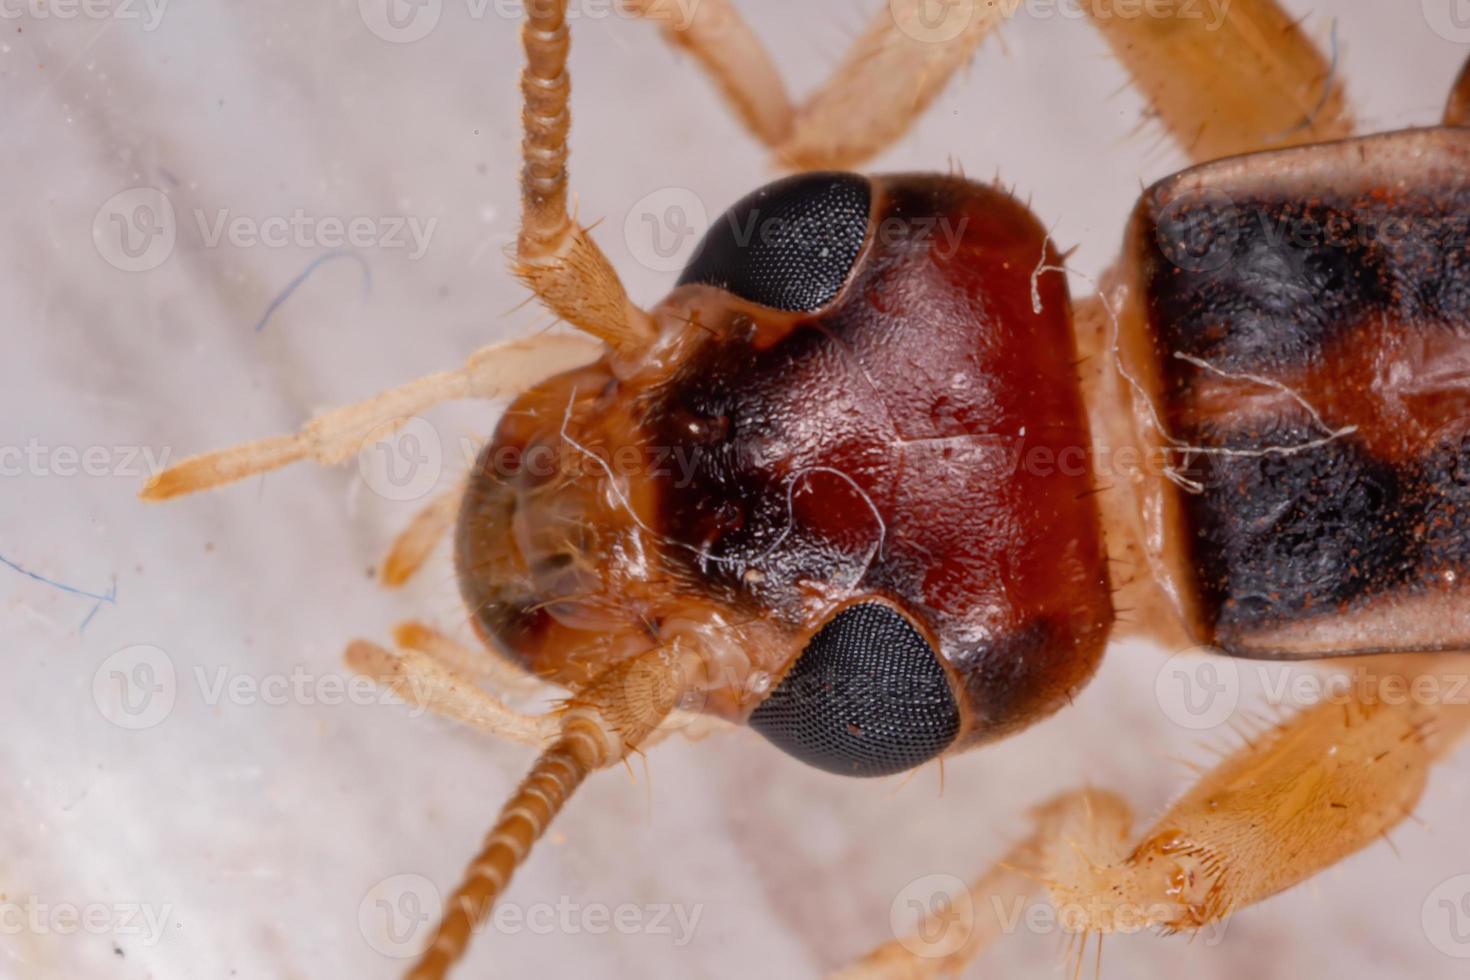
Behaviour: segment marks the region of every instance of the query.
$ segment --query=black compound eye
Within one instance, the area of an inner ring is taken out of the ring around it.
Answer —
[[[939,755],[956,737],[960,724],[959,710],[935,651],[909,622],[888,606],[872,603],[849,607],[834,617],[814,636],[781,683],[751,715],[749,724],[778,747],[809,765],[833,773],[858,776],[882,776],[910,769]]]
[[[679,284],[702,284],[715,286],[751,302],[786,311],[813,312],[831,301],[842,288],[866,238],[871,195],[868,179],[852,173],[816,172],[792,176],[769,184],[739,201],[711,225],[680,277]]]

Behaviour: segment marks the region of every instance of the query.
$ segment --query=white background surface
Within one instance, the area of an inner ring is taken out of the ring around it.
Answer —
[[[5,481],[0,556],[57,582],[117,597],[80,629],[94,603],[0,566],[6,791],[0,797],[0,975],[20,977],[391,977],[403,966],[368,943],[390,875],[417,875],[448,889],[529,756],[393,705],[327,703],[349,637],[385,638],[392,622],[417,615],[466,634],[448,563],[441,558],[405,595],[385,594],[367,574],[417,504],[382,499],[352,465],[326,472],[306,465],[158,508],[133,499],[146,467],[134,449],[175,457],[293,428],[314,411],[459,362],[475,347],[546,325],[507,274],[503,251],[515,233],[519,57],[515,22],[455,0],[422,40],[391,44],[368,30],[355,2],[175,0],[152,28],[145,8],[103,19],[27,14],[0,20],[0,151],[8,186],[0,260],[5,359],[0,446],[33,449]],[[851,782],[801,767],[745,732],[651,753],[651,784],[614,771],[591,781],[515,882],[509,902],[700,906],[698,930],[682,948],[661,934],[482,934],[466,976],[814,976],[890,937],[889,908],[910,881],[932,872],[972,877],[1024,829],[1025,807],[1084,781],[1125,792],[1146,820],[1191,778],[1171,757],[1207,760],[1199,740],[1231,742],[1224,728],[1199,734],[1172,722],[1154,693],[1165,652],[1122,645],[1074,708],[1011,741],[950,762],[942,798],[933,767],[909,781]],[[1070,244],[1074,269],[1096,274],[1111,260],[1138,187],[1181,166],[1085,22],[1023,14],[875,169],[945,169],[952,158],[977,178],[999,173]],[[1423,918],[1435,887],[1470,868],[1464,755],[1437,772],[1414,825],[1315,881],[1234,919],[1221,944],[1142,936],[1107,940],[1106,977],[1464,977],[1447,919]],[[638,201],[653,192],[717,212],[773,173],[700,77],[643,22],[584,16],[574,27],[574,182],[581,210],[639,302],[654,303],[674,277],[651,267]],[[1291,2],[1317,38],[1337,15],[1349,91],[1367,130],[1433,122],[1468,47],[1434,33],[1416,0]],[[358,249],[372,279],[352,260],[326,262],[256,331],[269,303],[325,246],[207,243],[197,218],[292,216],[411,216],[437,223],[421,258],[385,246]],[[821,80],[874,3],[742,2],[799,93]],[[94,244],[93,219],[115,193],[142,186],[163,190],[176,213],[176,245],[156,269],[129,274],[108,263],[106,209]],[[134,731],[108,721],[113,673],[146,681],[113,655],[140,643],[173,675]],[[1061,966],[1059,935],[1022,929],[971,969],[972,976],[1045,977]],[[497,407],[459,404],[429,415],[443,442],[441,484],[464,468],[458,440],[490,431]],[[281,704],[213,691],[221,680],[254,685],[296,673],[311,683]],[[68,475],[66,448],[102,447],[102,475]],[[1261,681],[1253,665],[1241,667],[1241,711],[1261,703]],[[138,904],[166,922],[156,941],[130,920]],[[102,917],[68,935],[66,907]]]

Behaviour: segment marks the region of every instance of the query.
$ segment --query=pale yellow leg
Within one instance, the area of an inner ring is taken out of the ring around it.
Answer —
[[[898,140],[948,83],[957,70],[969,61],[982,41],[1014,11],[1016,4],[989,0],[936,5],[930,0],[894,0],[885,4],[851,48],[829,81],[797,110],[791,136],[776,149],[778,159],[792,168],[809,169],[855,166]]]
[[[679,0],[638,0],[643,15],[659,22],[671,41],[692,54],[754,136],[773,149],[781,165],[797,169],[855,168],[899,139],[989,34],[1020,6],[1007,0],[892,0],[885,2],[826,83],[805,101],[794,107],[768,54],[728,0],[704,0],[692,6]],[[1353,125],[1334,57],[1325,56],[1275,0],[1232,0],[1228,3],[1151,7],[1129,17],[1113,0],[1083,0],[1083,5],[1166,128],[1196,162],[1239,153],[1351,136]]]
[[[557,728],[554,717],[529,715],[514,710],[432,656],[409,647],[396,654],[368,641],[356,640],[349,645],[344,655],[347,665],[355,672],[373,680],[411,705],[467,725],[493,737],[542,748],[555,735]]]
[[[988,946],[1006,934],[1006,913],[1023,904],[1036,890],[1035,879],[1022,869],[1035,867],[1043,838],[1042,830],[1014,847],[1005,858],[970,886],[970,896],[958,907],[945,902],[942,913],[927,915],[916,933],[887,942],[832,975],[832,980],[922,980],[955,975]],[[926,907],[940,903],[930,901]]]
[[[975,934],[960,944],[944,923],[927,922],[917,935],[883,945],[841,975],[851,977],[929,977],[958,969],[1001,934],[988,920],[997,906],[992,897],[1016,893],[1018,874],[1031,880],[1033,893],[1047,892],[1063,927],[1084,937],[1150,929],[1193,932],[1297,884],[1380,839],[1414,810],[1430,769],[1470,726],[1470,712],[1456,680],[1437,676],[1447,660],[1423,656],[1383,657],[1359,667],[1350,686],[1252,740],[1208,773],[1140,837],[1133,835],[1130,809],[1114,795],[1090,790],[1066,794],[1035,810],[1036,833],[974,886]]]
[[[393,639],[400,652],[395,654],[369,641],[352,642],[343,657],[351,669],[389,689],[411,705],[468,725],[494,737],[540,747],[556,729],[547,716],[525,714],[509,707],[480,685],[487,685],[496,692],[522,697],[549,690],[549,685],[521,671],[489,651],[473,651],[424,623],[408,622],[396,626]],[[693,742],[731,727],[727,721],[694,712],[674,708],[640,746],[650,748],[675,733]]]
[[[465,493],[465,486],[461,484],[439,495],[417,514],[395,541],[384,562],[380,575],[381,582],[389,588],[402,586],[421,568],[440,540],[454,524]]]
[[[598,343],[580,335],[545,335],[486,347],[472,355],[463,368],[427,376],[381,393],[366,401],[333,409],[313,419],[298,433],[274,437],[190,457],[152,477],[139,495],[146,501],[157,501],[214,488],[306,459],[330,466],[352,457],[368,443],[386,438],[416,414],[442,402],[465,398],[488,398],[516,393],[548,377],[594,360],[602,350]]]
[[[1164,5],[1157,14],[1121,16],[1114,0],[1083,0],[1083,5],[1170,134],[1194,161],[1201,162],[1239,153],[1343,138],[1352,134],[1353,122],[1344,94],[1340,67],[1323,54],[1275,0],[1231,0],[1226,4]]]
[[[691,54],[728,102],[731,110],[755,137],[769,147],[777,146],[789,136],[794,112],[780,74],[763,45],[736,10],[732,0],[700,0],[692,5],[688,0],[635,0],[633,6],[644,18],[659,24],[667,41]]]
[[[434,628],[419,622],[404,622],[394,628],[394,640],[398,646],[428,655],[448,669],[488,685],[497,691],[518,695],[530,693],[545,686],[545,682],[528,674],[492,651],[481,649],[470,649]]]
[[[884,3],[826,83],[800,105],[793,107],[771,58],[728,0],[704,0],[692,5],[680,0],[639,0],[643,15],[660,23],[671,41],[692,54],[754,136],[772,149],[782,166],[802,170],[854,168],[897,141],[974,53],[981,41],[1015,9],[1016,4],[991,0],[967,0],[939,5],[932,0],[890,0]]]

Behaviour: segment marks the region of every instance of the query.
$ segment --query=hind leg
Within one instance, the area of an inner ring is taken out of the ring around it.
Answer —
[[[987,37],[1020,6],[1003,0],[891,0],[874,16],[827,82],[799,106],[791,104],[775,64],[729,0],[703,0],[688,11],[682,0],[639,0],[640,13],[659,22],[670,41],[693,56],[752,134],[772,149],[779,163],[793,169],[855,168],[899,139]],[[1129,14],[1108,0],[1082,0],[1082,5],[1175,141],[1196,161],[1276,147],[1351,136],[1353,125],[1336,71],[1336,57],[1326,57],[1275,0],[1232,0],[1226,3],[1181,4]]]
[[[729,0],[703,0],[691,6],[682,0],[639,0],[637,7],[644,17],[660,23],[670,42],[691,53],[750,132],[772,150],[781,166],[799,170],[854,168],[896,142],[971,57],[983,39],[1007,19],[1016,4],[980,0],[934,4],[933,0],[891,0],[884,2],[825,84],[799,105],[792,105],[774,62]]]
[[[1166,129],[1193,161],[1202,162],[1240,153],[1343,138],[1352,135],[1353,123],[1337,72],[1336,51],[1326,58],[1275,0],[1234,0],[1221,4],[1175,5],[1171,12],[1131,17],[1119,16],[1107,0],[1084,0],[1083,5]]]

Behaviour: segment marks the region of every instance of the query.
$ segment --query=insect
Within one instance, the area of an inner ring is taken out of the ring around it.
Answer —
[[[425,706],[542,749],[457,891],[415,977],[442,976],[580,781],[701,716],[748,724],[787,752],[831,772],[892,774],[1013,733],[1063,707],[1090,678],[1124,608],[1164,644],[1208,643],[1236,656],[1293,657],[1458,650],[1467,642],[1457,599],[1466,551],[1462,527],[1465,153],[1464,98],[1452,98],[1445,127],[1357,139],[1327,62],[1271,2],[1236,2],[1231,33],[1206,38],[1190,22],[1099,21],[1169,128],[1200,161],[1257,150],[1167,179],[1142,196],[1116,273],[1074,311],[1051,239],[1025,207],[1000,190],[951,175],[860,176],[844,171],[888,143],[1005,14],[994,6],[945,41],[926,38],[919,5],[892,4],[824,91],[795,111],[733,10],[708,0],[674,34],[722,84],[744,119],[797,174],[756,191],[717,221],[668,298],[649,312],[632,305],[607,261],[567,209],[566,4],[531,4],[526,30],[524,215],[516,270],[552,311],[600,343],[555,336],[484,350],[464,366],[316,418],[302,432],[184,461],[145,488],[157,500],[306,459],[339,462],[404,417],[446,398],[518,393],[460,494],[435,503],[403,535],[388,568],[400,580],[452,523],[461,590],[481,637],[521,670],[570,692],[562,711],[528,719],[462,679],[474,661],[420,626],[400,631],[401,656],[359,641],[348,661]],[[1374,840],[1413,808],[1429,766],[1470,718],[1452,705],[1393,705],[1376,696],[1387,679],[1434,671],[1433,659],[1394,660],[1351,703],[1306,710],[1220,765],[1139,838],[1120,799],[1097,790],[1066,795],[1039,811],[1036,833],[974,887],[982,895],[1043,883],[1055,901],[1091,908],[1080,932],[1108,934],[1140,909],[1161,929],[1194,929],[1302,880]],[[953,969],[982,943],[944,952],[889,943],[853,968],[870,972]],[[1265,44],[1201,60],[1246,29]],[[1093,462],[1135,454],[1103,484]]]

